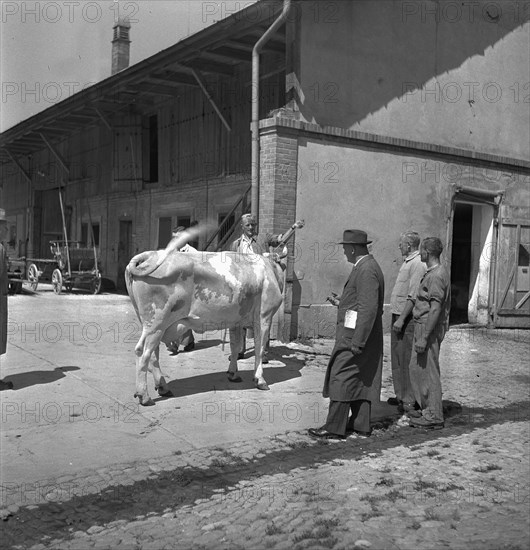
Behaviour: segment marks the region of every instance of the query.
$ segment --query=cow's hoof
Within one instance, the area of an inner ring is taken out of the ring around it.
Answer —
[[[174,395],[171,390],[168,389],[166,390],[165,391],[160,388],[158,388],[157,391],[158,391],[158,395],[162,397],[173,397]]]
[[[228,376],[228,380],[231,382],[237,383],[242,382],[242,381],[241,377],[236,373],[238,372],[233,372],[227,371]]]
[[[139,402],[141,406],[153,406],[156,404],[155,403],[149,396],[146,400],[145,397],[135,392],[134,397],[139,399]]]
[[[155,404],[155,402],[149,397],[146,401],[140,400],[140,405],[145,406],[154,406]]]
[[[270,390],[270,388],[266,382],[259,382],[257,378],[254,378],[254,382],[256,386],[257,389],[266,391],[269,390]]]

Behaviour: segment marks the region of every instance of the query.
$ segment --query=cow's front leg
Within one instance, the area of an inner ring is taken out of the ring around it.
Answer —
[[[257,389],[264,390],[269,390],[269,387],[263,376],[263,370],[262,361],[265,345],[269,336],[269,324],[258,318],[254,323],[254,336],[255,358],[255,362],[254,381]]]
[[[152,371],[155,384],[155,388],[160,396],[168,397],[172,397],[173,395],[166,381],[164,376],[161,371],[160,367],[159,358],[159,352],[160,346],[158,345],[155,349],[152,358]]]
[[[151,335],[142,334],[140,340],[135,349],[135,352],[137,356],[136,373],[136,392],[133,397],[138,397],[141,406],[150,406],[155,404],[148,394],[147,381],[147,372],[151,356],[155,348],[160,343]]]
[[[243,329],[239,326],[229,329],[230,339],[230,351],[231,349],[229,368],[228,373],[228,380],[231,382],[241,382],[242,380],[238,373],[237,359],[241,344],[242,330]]]

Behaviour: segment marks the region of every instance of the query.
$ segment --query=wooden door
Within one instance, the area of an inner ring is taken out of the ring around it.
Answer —
[[[120,220],[119,225],[118,261],[118,268],[117,287],[119,291],[126,291],[125,279],[124,277],[125,269],[129,262],[132,256],[132,221],[126,220]]]
[[[497,250],[497,271],[496,290],[497,296],[495,316],[495,325],[499,327],[530,328],[530,223],[526,220],[507,218],[501,218],[499,228],[499,234]]]

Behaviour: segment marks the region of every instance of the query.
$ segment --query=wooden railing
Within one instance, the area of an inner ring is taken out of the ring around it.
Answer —
[[[233,235],[236,228],[239,225],[241,216],[249,211],[251,186],[249,186],[221,222],[217,230],[208,241],[204,248],[205,251],[218,251],[223,249],[226,244]],[[234,218],[234,221],[228,229],[224,226],[233,214]],[[215,244],[222,231],[226,231],[221,239]]]

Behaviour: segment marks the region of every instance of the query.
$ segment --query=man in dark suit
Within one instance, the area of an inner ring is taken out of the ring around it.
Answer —
[[[328,416],[325,424],[320,428],[309,428],[309,436],[322,439],[344,439],[348,427],[355,437],[366,437],[370,435],[371,403],[379,400],[382,374],[383,340],[382,318],[384,293],[384,278],[380,267],[368,250],[367,245],[373,241],[368,241],[366,232],[354,229],[344,231],[342,243],[346,260],[354,265],[339,302],[335,345],[327,369],[322,396],[330,398]],[[348,423],[348,417],[350,409],[353,415]]]

